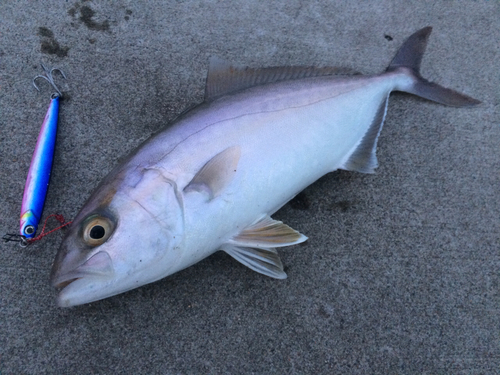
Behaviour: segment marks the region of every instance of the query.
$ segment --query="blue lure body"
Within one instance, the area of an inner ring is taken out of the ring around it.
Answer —
[[[20,234],[26,238],[30,239],[35,236],[41,217],[48,187],[52,165],[57,131],[60,95],[54,94],[51,100],[37,140],[25,186],[23,197],[20,219]]]

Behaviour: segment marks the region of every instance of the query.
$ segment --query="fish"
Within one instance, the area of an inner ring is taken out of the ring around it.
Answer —
[[[220,250],[256,272],[279,280],[287,277],[276,249],[305,242],[306,236],[271,216],[301,191],[327,173],[340,169],[372,174],[378,165],[376,154],[377,143],[387,111],[389,95],[393,91],[403,91],[447,106],[468,107],[480,104],[478,100],[426,80],[420,74],[420,65],[432,27],[426,27],[409,36],[384,72],[377,75],[344,75],[334,68],[295,67],[245,68],[232,65],[218,58],[210,59],[204,102],[179,116],[176,120],[137,148],[102,180],[75,218],[56,255],[51,272],[51,282],[58,292],[57,303],[60,307],[69,307],[104,299],[161,279],[192,265]]]

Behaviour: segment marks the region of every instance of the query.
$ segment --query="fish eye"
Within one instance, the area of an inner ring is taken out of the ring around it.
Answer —
[[[106,217],[98,215],[93,215],[86,220],[83,229],[83,239],[88,245],[93,246],[97,246],[103,244],[111,235],[114,229],[114,226],[110,219]]]
[[[100,225],[94,225],[90,230],[89,236],[93,239],[99,239],[103,238],[106,233],[105,229]]]

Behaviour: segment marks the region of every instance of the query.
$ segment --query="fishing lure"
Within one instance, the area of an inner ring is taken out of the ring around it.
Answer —
[[[52,73],[58,71],[66,79],[65,75],[60,69],[54,68],[49,70],[42,64],[44,75],[37,75],[33,80],[34,87],[40,91],[35,81],[40,78],[47,80],[56,91],[52,94],[50,104],[41,127],[27,177],[23,196],[20,220],[20,235],[27,239],[31,239],[35,236],[41,217],[48,187],[52,165],[58,122],[59,104],[62,94],[54,82]]]

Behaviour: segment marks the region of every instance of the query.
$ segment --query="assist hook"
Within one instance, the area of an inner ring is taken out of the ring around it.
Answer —
[[[63,71],[57,68],[53,68],[50,70],[42,64],[41,65],[45,73],[42,75],[37,75],[33,80],[33,85],[39,92],[40,90],[36,84],[36,80],[39,78],[42,78],[49,82],[52,87],[56,90],[57,94],[55,92],[52,96],[52,98],[58,97],[62,97],[62,93],[56,85],[53,78],[52,72],[57,71],[61,74],[64,79],[66,79],[66,77]]]

